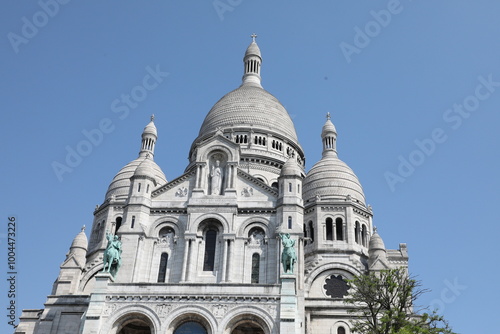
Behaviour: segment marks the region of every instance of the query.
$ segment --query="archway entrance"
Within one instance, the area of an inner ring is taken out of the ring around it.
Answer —
[[[251,323],[244,323],[239,325],[230,333],[233,334],[265,334],[264,330],[258,325]]]
[[[152,332],[150,326],[145,322],[141,320],[133,320],[125,325],[118,333],[119,334],[152,334]]]

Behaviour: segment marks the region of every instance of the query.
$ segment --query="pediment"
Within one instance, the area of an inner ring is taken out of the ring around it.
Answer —
[[[82,268],[82,267],[78,262],[75,257],[73,253],[69,254],[65,261],[62,263],[60,267],[61,269],[66,268]]]
[[[189,197],[194,186],[194,182],[196,174],[196,170],[194,169],[180,176],[160,187],[152,192],[152,197],[153,201],[161,200],[176,201],[186,201]]]
[[[377,257],[369,267],[369,270],[373,270],[376,271],[390,269],[390,266],[384,261],[379,257]]]
[[[257,199],[261,200],[265,198],[268,200],[275,201],[278,196],[278,189],[272,187],[268,185],[264,182],[238,168],[237,173],[237,188],[238,196],[239,200],[252,200]]]

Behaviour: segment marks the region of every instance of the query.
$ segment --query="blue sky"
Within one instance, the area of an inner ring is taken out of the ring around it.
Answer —
[[[307,170],[321,157],[320,131],[328,111],[337,128],[339,157],[355,171],[374,210],[374,223],[388,248],[395,249],[401,241],[407,243],[410,256],[410,271],[422,280],[424,287],[432,290],[420,299],[421,306],[437,306],[458,333],[491,333],[497,309],[498,241],[500,230],[495,209],[500,201],[498,171],[500,167],[498,134],[500,95],[500,2],[491,0],[461,1],[270,1],[257,0],[183,1],[67,1],[6,1],[0,15],[0,66],[2,167],[1,218],[1,255],[6,253],[7,217],[17,217],[17,308],[42,308],[73,238],[84,224],[90,229],[95,205],[103,202],[108,184],[119,169],[138,155],[141,132],[153,112],[159,135],[155,157],[169,181],[182,174],[187,164],[187,153],[207,112],[221,96],[240,85],[243,70],[242,57],[254,31],[263,55],[262,85],[279,99],[291,115],[306,156]],[[10,331],[6,323],[7,288],[2,283],[0,328]],[[144,91],[143,78],[152,71],[158,73],[156,86]],[[88,147],[84,143],[87,134],[100,127],[103,136]],[[67,164],[66,159],[69,151],[81,149],[86,155]],[[139,93],[137,103],[125,104],[121,95]],[[56,164],[67,165],[64,173],[53,171]],[[6,274],[7,262],[5,254],[0,263]]]

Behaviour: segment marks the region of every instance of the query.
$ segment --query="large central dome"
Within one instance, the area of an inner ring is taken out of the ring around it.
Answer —
[[[207,115],[200,129],[199,137],[203,137],[214,132],[219,128],[223,129],[228,128],[240,127],[257,128],[265,130],[275,135],[281,136],[293,142],[297,143],[298,141],[294,125],[287,111],[275,97],[258,85],[245,84],[225,95],[215,104]]]
[[[242,156],[251,159],[264,159],[269,163],[275,163],[280,166],[291,156],[295,156],[300,165],[304,165],[304,155],[298,139],[294,125],[290,116],[280,101],[261,86],[261,69],[262,59],[260,50],[254,39],[246,50],[243,60],[244,64],[244,73],[241,86],[223,96],[211,109],[204,120],[198,135],[191,148],[190,156],[197,144],[202,142],[213,136],[219,131],[227,138],[240,144]]]

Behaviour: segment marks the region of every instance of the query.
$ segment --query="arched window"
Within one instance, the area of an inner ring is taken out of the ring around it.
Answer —
[[[132,216],[131,228],[133,229],[135,224],[135,216]]]
[[[141,183],[139,183],[138,186],[138,192],[142,191],[141,190]]]
[[[332,218],[327,218],[326,221],[326,240],[333,240],[333,222]]]
[[[335,224],[336,232],[336,240],[344,240],[343,235],[343,223],[342,218],[336,218]]]
[[[339,326],[337,329],[337,334],[346,334],[346,331],[344,327],[343,326]]]
[[[157,282],[161,283],[166,281],[166,276],[168,260],[168,254],[166,253],[162,253],[161,256],[159,268],[158,277]]]
[[[304,243],[306,246],[308,242],[307,237],[308,239],[307,227],[305,222],[303,225],[303,231],[304,239],[305,239]]]
[[[362,226],[361,235],[361,239],[362,245],[366,247],[366,225],[363,224]]]
[[[288,185],[289,185],[289,192],[292,192],[292,184],[290,181]]]
[[[117,233],[122,224],[122,217],[118,217],[116,218],[115,229],[115,234]]]
[[[186,322],[179,326],[174,332],[174,334],[207,334],[207,332],[204,326],[197,322],[191,321],[190,322]]]
[[[255,284],[259,283],[260,262],[260,256],[258,253],[254,253],[252,256],[252,262],[251,279],[251,283],[255,283]]]
[[[292,218],[290,215],[288,218],[288,229],[292,229]]]
[[[212,271],[214,270],[215,258],[216,244],[217,238],[217,231],[213,229],[209,229],[206,233],[205,238],[205,249],[204,258],[203,271]]]
[[[254,323],[250,322],[246,323],[244,323],[237,326],[231,333],[232,334],[263,334],[265,333],[263,329],[259,326]]]
[[[311,243],[315,242],[314,241],[314,229],[313,222],[311,221],[309,221],[309,228]]]
[[[359,238],[360,228],[359,223],[357,220],[355,223],[355,232],[354,230],[355,238],[355,242],[359,244],[360,243]]]
[[[135,319],[130,322],[121,328],[121,330],[117,333],[120,334],[139,333],[144,334],[148,334],[152,333],[151,328],[151,326],[145,321],[139,319]]]

